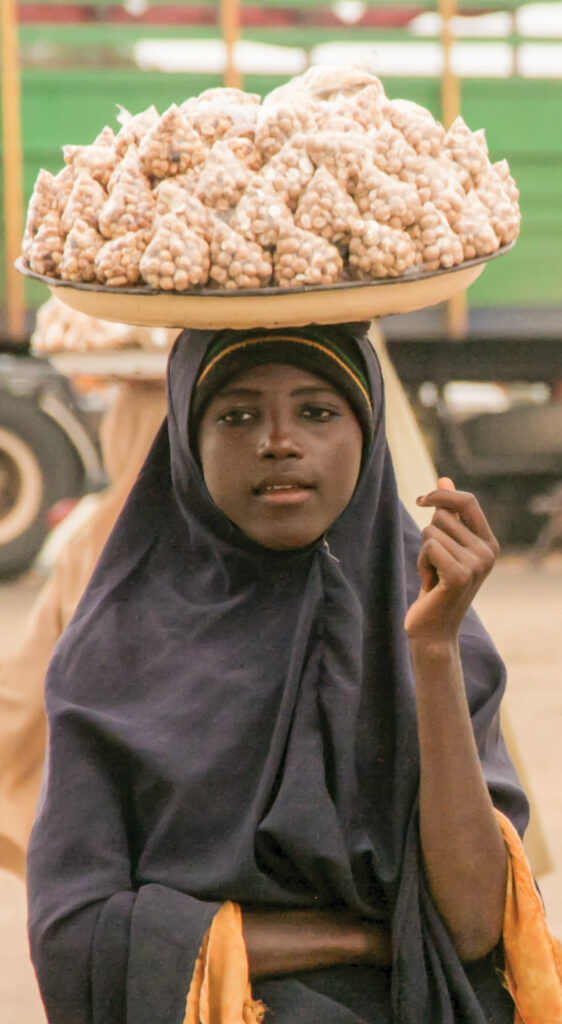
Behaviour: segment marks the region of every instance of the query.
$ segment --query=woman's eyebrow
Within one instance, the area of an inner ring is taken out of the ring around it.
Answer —
[[[338,395],[339,393],[337,389],[332,387],[328,384],[325,385],[317,386],[312,385],[299,388],[291,392],[291,396],[297,396],[309,393],[328,393],[334,395]]]

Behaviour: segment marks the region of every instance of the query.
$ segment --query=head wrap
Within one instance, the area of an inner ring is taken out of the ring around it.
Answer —
[[[209,346],[204,358],[195,387],[191,417],[192,438],[194,429],[211,397],[231,378],[257,365],[268,363],[290,363],[330,381],[344,394],[360,423],[365,440],[369,442],[372,436],[374,417],[365,364],[360,352],[353,340],[353,326],[356,334],[364,333],[364,326],[348,324],[344,330],[307,327],[268,331],[256,330],[246,332],[224,331]]]
[[[403,619],[420,586],[416,568],[420,534],[400,505],[385,436],[382,380],[376,357],[366,337],[354,337],[364,362],[374,412],[372,439],[355,493],[325,536],[306,548],[281,552],[259,546],[226,518],[209,497],[188,432],[191,401],[217,331],[186,331],[178,338],[169,362],[167,423],[157,438],[75,616],[59,644],[47,681],[50,746],[43,804],[32,835],[29,862],[30,933],[33,956],[50,1019],[158,1024],[182,1021],[193,962],[218,901],[291,907],[335,904],[392,929],[393,975],[374,969],[338,969],[263,981],[254,990],[280,1019],[343,1022],[476,1024],[512,1022],[513,1004],[498,982],[492,960],[462,965],[427,890],[420,851],[418,813],[419,768],[414,683]],[[467,614],[459,640],[468,702],[483,770],[494,804],[523,831],[528,807],[500,735],[499,706],[505,680],[502,662],[474,613]],[[347,331],[323,328],[336,341]]]

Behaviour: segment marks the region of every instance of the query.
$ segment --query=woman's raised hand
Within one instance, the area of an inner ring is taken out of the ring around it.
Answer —
[[[436,507],[431,522],[422,532],[422,545],[418,560],[418,570],[422,578],[422,587],[417,599],[408,610],[405,620],[405,628],[411,640],[448,641],[455,640],[463,618],[480,586],[493,567],[500,548],[474,495],[456,490],[453,482],[446,476],[438,480],[438,488],[416,500],[421,507]]]

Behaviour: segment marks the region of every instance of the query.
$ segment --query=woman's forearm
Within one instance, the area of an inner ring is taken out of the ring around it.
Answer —
[[[385,929],[378,925],[354,919],[348,913],[329,910],[243,911],[243,929],[250,969],[250,977],[258,978],[340,965],[365,964],[384,966],[390,962],[390,939]]]
[[[498,942],[502,926],[506,878],[506,852],[489,793],[482,773],[466,699],[460,658],[457,643],[453,641],[428,642],[410,639],[410,645],[416,683],[420,753],[420,835],[426,874],[435,903],[462,959],[475,959],[486,954]]]

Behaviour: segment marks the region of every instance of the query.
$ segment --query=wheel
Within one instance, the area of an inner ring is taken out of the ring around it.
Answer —
[[[82,490],[84,473],[78,456],[62,430],[27,397],[17,397],[1,389],[0,394],[0,577],[12,576],[21,572],[31,564],[48,532],[47,515],[48,509],[61,498],[79,495]]]

